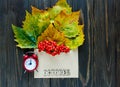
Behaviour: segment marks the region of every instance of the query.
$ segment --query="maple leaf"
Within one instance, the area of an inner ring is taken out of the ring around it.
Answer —
[[[35,39],[27,35],[27,33],[21,28],[17,27],[13,25],[12,24],[12,28],[14,32],[16,40],[15,38],[15,41],[19,44],[17,46],[21,48],[36,48],[36,42],[33,40]]]
[[[77,36],[78,34],[79,29],[78,28],[78,22],[80,14],[80,11],[74,12],[70,13],[72,14],[67,14],[65,10],[64,10],[59,13],[61,14],[57,14],[59,15],[55,18],[54,23],[55,27],[59,29],[60,31],[64,32],[65,36],[68,38],[72,38]]]
[[[35,37],[34,38],[36,41],[37,39],[37,38],[48,26],[50,22],[49,18],[47,19],[46,20],[47,14],[47,13],[40,10],[34,7],[32,7],[32,15],[28,12],[26,10],[26,17],[24,21],[23,22],[23,28],[29,36]]]
[[[63,9],[61,10],[66,10],[67,13],[71,13],[72,11],[72,9],[68,4],[66,0],[58,0],[58,1],[55,6],[59,6]]]
[[[65,45],[69,47],[71,49],[76,49],[77,47],[82,45],[84,41],[84,35],[83,31],[84,25],[79,25],[79,32],[78,36],[77,36],[74,38],[70,38],[70,39],[66,41]]]
[[[48,28],[41,34],[42,35],[38,37],[38,42],[45,40],[51,40],[57,42],[57,44],[63,44],[66,40],[66,38],[65,38],[63,33],[59,32],[53,25],[54,24],[50,24]]]
[[[38,20],[38,15],[37,17],[33,16],[28,12],[26,10],[26,16],[24,21],[23,22],[23,28],[25,32],[26,30],[26,33],[30,36],[35,39],[36,42],[37,37],[39,34]]]
[[[71,11],[72,13],[71,8],[66,1],[67,0],[58,0],[58,2],[54,5],[56,6],[52,6],[54,7],[48,9],[48,10],[50,17],[51,20],[55,20],[54,19],[62,10],[66,10],[67,13],[71,13]]]
[[[49,15],[48,11],[44,10],[40,10],[32,6],[32,15],[35,16],[39,16],[38,20],[38,24],[39,30],[38,28],[39,35],[47,28],[50,23]]]
[[[32,10],[32,15],[39,15],[41,19],[44,19],[49,17],[49,14],[47,10],[41,10],[33,6],[31,6]]]

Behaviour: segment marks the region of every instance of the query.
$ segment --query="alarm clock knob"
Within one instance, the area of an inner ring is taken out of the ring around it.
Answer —
[[[27,59],[29,56],[25,54],[23,56],[24,59]]]
[[[35,59],[37,59],[39,57],[35,54],[34,54],[31,56]]]

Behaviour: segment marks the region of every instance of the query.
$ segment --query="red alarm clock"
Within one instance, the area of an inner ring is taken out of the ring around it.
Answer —
[[[37,69],[38,65],[38,57],[35,53],[30,51],[31,52],[27,52],[27,53],[23,55],[24,60],[23,65],[25,70],[29,72],[32,72]]]

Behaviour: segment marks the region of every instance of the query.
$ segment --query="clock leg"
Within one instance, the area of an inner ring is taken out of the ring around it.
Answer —
[[[36,71],[38,72],[37,68]]]
[[[26,71],[25,69],[24,73],[25,75]]]

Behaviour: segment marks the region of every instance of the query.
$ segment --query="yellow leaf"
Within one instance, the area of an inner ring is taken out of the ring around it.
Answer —
[[[69,15],[65,13],[67,12],[64,10],[59,13],[61,14],[58,14],[54,21],[55,26],[60,29],[61,28],[63,23],[64,23],[64,19]]]
[[[58,1],[55,6],[60,6],[64,8],[62,9],[66,9],[69,14],[71,12],[71,8],[68,4],[66,0],[58,0]]]
[[[72,14],[68,14],[67,15],[66,10],[63,10],[59,13],[61,14],[58,14],[54,21],[55,25],[55,26],[59,26],[68,24],[72,24],[73,22],[77,22],[77,24],[79,19],[80,13],[80,11],[74,12],[70,13]]]
[[[46,10],[41,10],[33,6],[31,6],[32,10],[32,15],[43,13],[41,12]]]
[[[64,34],[60,32],[55,28],[53,24],[50,24],[46,30],[41,34],[42,35],[38,37],[38,42],[45,40],[51,40],[57,42],[57,44],[61,44],[65,43],[66,39],[64,36]]]
[[[40,15],[40,19],[41,17],[42,19],[48,17],[49,15],[48,11],[46,10],[41,10],[33,6],[31,6],[32,10],[32,15]]]
[[[54,23],[55,27],[58,28],[61,32],[65,32],[64,33],[67,38],[72,38],[77,36],[78,34],[78,27],[77,29],[78,25],[78,22],[80,14],[80,11],[74,12],[70,13],[72,14],[67,14],[65,10],[64,10],[59,13],[61,14],[57,14],[59,15],[55,18]]]
[[[69,47],[71,49],[76,49],[77,47],[82,45],[84,41],[84,35],[83,31],[84,25],[79,25],[79,35],[74,38],[70,39],[65,42],[65,45]]]
[[[55,20],[54,19],[62,10],[66,10],[67,13],[71,13],[71,11],[72,13],[71,8],[66,1],[67,0],[58,0],[58,2],[54,5],[56,6],[52,6],[54,7],[48,9],[49,15],[51,20]]]

